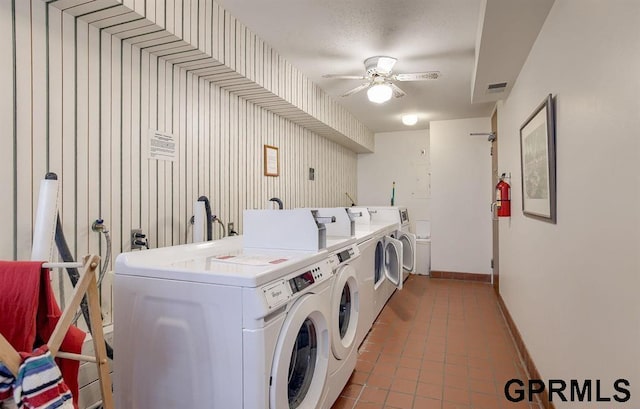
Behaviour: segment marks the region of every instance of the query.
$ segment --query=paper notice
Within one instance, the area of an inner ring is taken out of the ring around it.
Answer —
[[[155,130],[149,130],[148,159],[157,160],[173,161],[173,162],[177,161],[177,139],[174,135],[165,133]]]

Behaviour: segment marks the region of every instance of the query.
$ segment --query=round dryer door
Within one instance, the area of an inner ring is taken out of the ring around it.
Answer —
[[[347,264],[339,268],[337,272],[331,298],[332,308],[330,325],[332,337],[332,349],[334,356],[338,359],[345,359],[354,346],[356,331],[358,325],[359,309],[359,290],[356,276],[356,272],[353,267]]]
[[[320,400],[327,376],[328,368],[329,338],[328,320],[321,307],[324,300],[314,294],[303,295],[288,312],[278,339],[272,369],[272,378],[270,394],[271,408],[308,409],[315,409]]]

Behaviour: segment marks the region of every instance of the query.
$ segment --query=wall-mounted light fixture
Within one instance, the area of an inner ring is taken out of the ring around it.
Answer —
[[[415,125],[417,123],[418,119],[416,114],[406,114],[402,116],[402,122],[404,125],[411,126]]]

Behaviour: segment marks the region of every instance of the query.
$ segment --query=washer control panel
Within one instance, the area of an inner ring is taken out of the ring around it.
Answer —
[[[288,275],[281,279],[262,287],[262,291],[265,297],[266,302],[269,308],[272,309],[288,301],[296,295],[309,291],[319,284],[332,277],[333,271],[327,260],[324,260]]]
[[[293,294],[304,290],[322,278],[323,274],[320,267],[313,267],[315,268],[306,271],[300,274],[289,279],[288,281]]]
[[[352,260],[360,255],[360,251],[357,245],[354,244],[346,248],[339,250],[331,255],[328,260],[330,266],[332,270],[336,270],[339,266]]]
[[[285,286],[284,282],[278,281],[280,282],[273,283],[267,286],[263,287],[263,292],[270,309],[277,305],[289,299],[291,295],[289,289]]]

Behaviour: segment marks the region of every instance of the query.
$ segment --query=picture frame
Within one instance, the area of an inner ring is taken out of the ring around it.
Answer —
[[[525,216],[556,224],[556,157],[555,134],[555,110],[553,97],[550,93],[527,119],[520,128],[521,177],[522,187],[522,209]]]
[[[269,145],[263,145],[264,176],[271,176],[275,177],[279,176],[279,151],[277,147]]]

